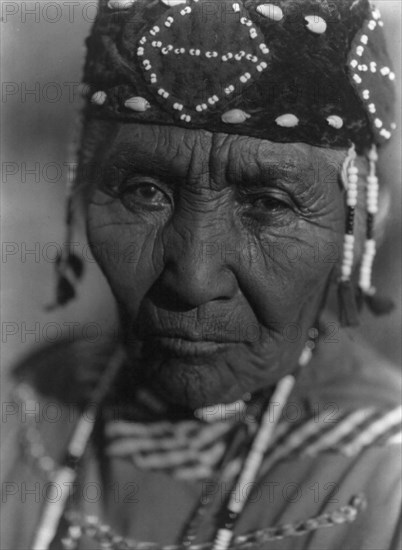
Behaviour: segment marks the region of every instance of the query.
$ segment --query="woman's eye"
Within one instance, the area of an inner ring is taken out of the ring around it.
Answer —
[[[272,212],[277,212],[285,210],[290,208],[290,205],[285,201],[273,196],[262,196],[255,199],[251,202],[252,206],[256,208],[266,210]]]
[[[134,182],[126,183],[123,190],[120,193],[120,200],[127,209],[134,210],[138,208],[159,209],[165,208],[167,206],[171,205],[171,200],[168,194],[155,184],[151,182],[141,181],[139,182]]]

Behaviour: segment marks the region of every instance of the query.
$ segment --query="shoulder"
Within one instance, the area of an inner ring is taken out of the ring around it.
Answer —
[[[111,341],[104,341],[95,344],[81,340],[72,342],[61,342],[56,345],[47,346],[26,358],[15,366],[11,373],[11,390],[7,399],[3,404],[4,447],[2,445],[2,473],[6,478],[17,475],[17,470],[24,465],[29,465],[40,475],[47,477],[62,458],[68,441],[78,421],[85,412],[85,407],[90,397],[116,346]]]
[[[14,383],[28,385],[44,400],[52,399],[62,403],[73,403],[80,408],[85,404],[108,361],[116,347],[116,343],[110,340],[91,342],[83,340],[65,341],[44,347],[37,352],[29,356],[15,366],[11,373]]]
[[[323,335],[319,343],[316,354],[312,362],[302,372],[298,386],[298,392],[312,407],[332,404],[340,411],[371,407],[382,410],[386,410],[394,408],[401,404],[402,386],[402,379],[400,369],[382,356],[366,342],[352,331],[338,330],[335,337]]]

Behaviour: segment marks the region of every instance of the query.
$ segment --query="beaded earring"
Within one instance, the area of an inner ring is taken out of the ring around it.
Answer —
[[[66,192],[65,231],[65,238],[61,252],[56,256],[55,267],[57,280],[56,289],[56,299],[54,303],[46,307],[46,311],[51,311],[60,306],[63,306],[75,298],[76,292],[74,287],[75,283],[81,279],[84,271],[84,265],[80,257],[73,252],[72,244],[73,240],[74,218],[74,211],[73,204],[75,184],[74,177],[70,174],[67,179]]]
[[[358,169],[355,164],[356,153],[354,144],[350,149],[347,158],[345,162],[347,175],[345,183],[346,189],[346,204],[347,208],[346,225],[343,248],[343,254],[340,278],[338,288],[338,296],[340,315],[340,321],[343,326],[355,326],[359,324],[357,306],[355,292],[352,281],[352,275],[354,259],[355,235],[354,236],[355,216],[358,194]]]
[[[389,313],[394,307],[392,300],[384,297],[380,297],[376,294],[376,290],[372,285],[372,270],[374,261],[376,254],[376,244],[374,232],[375,218],[378,211],[379,185],[376,168],[378,159],[377,148],[373,145],[367,156],[369,163],[369,173],[367,178],[366,193],[366,209],[367,213],[366,230],[366,237],[360,270],[359,281],[359,287],[361,299],[365,301],[373,313],[379,315]]]
[[[378,212],[378,196],[379,192],[378,179],[376,175],[376,163],[378,159],[377,151],[374,145],[368,154],[369,166],[369,174],[367,178],[366,195],[366,208],[367,212],[366,233],[366,238],[360,270],[359,287],[364,295],[369,295],[375,292],[371,284],[373,262],[376,254],[376,243],[374,239],[374,226],[375,216]]]

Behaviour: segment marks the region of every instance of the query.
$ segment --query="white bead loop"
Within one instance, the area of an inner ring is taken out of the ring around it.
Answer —
[[[128,9],[137,1],[135,0],[109,0],[107,6],[111,9]]]
[[[378,20],[381,18],[381,14],[378,8],[375,8],[372,13],[372,15],[373,19]]]
[[[164,4],[169,7],[173,7],[177,6],[181,4],[186,4],[186,0],[161,0],[163,4]]]
[[[360,45],[359,46],[358,45],[356,49],[356,53],[360,58],[363,55],[364,51],[364,47]]]
[[[149,102],[144,98],[139,96],[135,96],[135,97],[130,98],[125,101],[124,106],[129,109],[138,112],[144,112],[150,108],[151,106]]]
[[[107,94],[103,91],[98,91],[94,93],[91,98],[91,102],[96,105],[101,106],[105,103],[107,98]]]
[[[336,115],[331,115],[326,119],[329,125],[330,126],[336,129],[340,129],[343,127],[344,123],[342,118]]]
[[[259,14],[268,19],[278,22],[282,20],[284,16],[283,13],[282,9],[280,7],[273,4],[262,4],[258,6],[257,6],[256,10]]]
[[[287,128],[296,127],[299,123],[299,119],[295,115],[288,113],[277,117],[275,121],[278,126]]]
[[[232,85],[229,86],[224,89],[225,94],[228,95],[232,94],[235,91],[235,87]]]
[[[223,114],[221,118],[224,123],[231,124],[239,124],[244,122],[252,116],[242,110],[238,109],[233,109]]]
[[[327,28],[327,24],[325,20],[321,17],[316,15],[307,15],[309,16],[305,16],[306,25],[308,30],[315,34],[324,34]]]

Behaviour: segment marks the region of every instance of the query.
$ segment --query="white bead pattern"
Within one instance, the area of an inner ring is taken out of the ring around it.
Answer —
[[[181,47],[175,47],[171,44],[165,45],[159,40],[152,40],[151,44],[153,48],[158,48],[163,56],[172,53],[176,55],[205,56],[208,59],[219,59],[225,63],[233,60],[239,62],[246,58],[248,62],[255,65],[238,76],[238,82],[245,86],[252,78],[251,68],[259,74],[268,67],[268,64],[253,53],[248,53],[243,50],[236,52],[228,52],[220,55],[218,51],[210,50],[203,52],[199,49],[193,47],[188,49]],[[200,103],[190,108],[197,113],[202,113],[212,107],[221,100],[219,96],[215,94],[207,99],[205,103]],[[176,101],[170,93],[162,88],[155,90],[162,98],[169,99],[170,106],[176,111],[180,112],[189,108]],[[240,23],[248,28],[248,34],[252,40],[258,37],[258,32],[249,18],[242,16],[240,19]],[[145,56],[145,50],[144,46],[147,40],[144,35],[139,42],[140,46],[137,49],[138,58]],[[236,88],[233,84],[228,84],[223,90],[224,95],[228,96],[233,94]],[[163,22],[164,27],[171,28],[175,23],[175,18],[169,15]],[[171,7],[187,2],[175,0],[160,0],[165,4]],[[153,68],[149,59],[142,60],[142,65],[145,71],[151,71]],[[177,13],[183,16],[188,15],[192,13],[192,8],[187,5]],[[148,31],[151,37],[155,37],[160,31],[159,25],[155,25]],[[156,72],[152,72],[149,76],[149,82],[154,85],[158,83],[158,77]],[[268,55],[270,51],[266,44],[261,43],[257,46],[264,55]],[[237,13],[241,12],[241,4],[236,2],[232,4],[233,12]],[[191,116],[183,112],[180,116],[180,120],[187,122],[191,121]],[[279,14],[278,10],[274,10],[277,16]],[[194,3],[199,0],[193,0]]]

